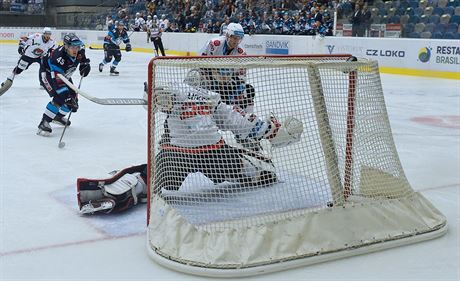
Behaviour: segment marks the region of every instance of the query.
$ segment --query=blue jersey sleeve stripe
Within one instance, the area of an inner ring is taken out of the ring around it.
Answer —
[[[48,63],[50,67],[50,70],[53,71],[58,72],[63,74],[65,73],[63,69],[56,65],[50,62],[52,61],[49,59],[48,58]]]
[[[69,91],[69,88],[65,86],[65,87],[60,88],[55,91],[57,92],[55,93],[60,94],[66,91]]]

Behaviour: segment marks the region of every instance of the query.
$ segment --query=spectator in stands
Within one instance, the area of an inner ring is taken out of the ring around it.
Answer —
[[[219,31],[220,36],[223,36],[225,34],[227,27],[230,22],[230,18],[226,16],[225,15],[224,22],[221,24],[220,29],[220,33]]]
[[[147,11],[149,15],[154,15],[156,12],[156,6],[155,2],[150,0],[146,0],[146,2],[145,6]]]
[[[356,7],[355,11],[353,14],[350,20],[352,25],[352,36],[355,37],[364,37],[365,30],[366,24],[363,10],[364,6],[362,3],[360,3],[356,5]]]
[[[366,36],[369,36],[370,34],[370,27],[372,23],[372,15],[368,8],[368,4],[366,3],[365,2],[363,9],[363,17],[364,31]]]

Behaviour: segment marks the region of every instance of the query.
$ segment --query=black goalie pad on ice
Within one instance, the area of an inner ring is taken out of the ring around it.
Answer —
[[[88,213],[103,212],[107,213],[114,212],[118,212],[126,210],[137,204],[138,199],[141,202],[146,201],[146,193],[135,198],[131,190],[118,194],[108,192],[103,188],[114,183],[127,174],[132,174],[139,173],[142,180],[146,183],[147,177],[147,163],[126,168],[115,173],[112,177],[104,179],[99,179],[77,178],[77,197],[79,209],[82,213]],[[100,202],[113,201],[116,203],[110,208],[97,208],[102,203]],[[95,211],[83,212],[83,210],[88,210],[87,205],[92,204],[91,208]]]

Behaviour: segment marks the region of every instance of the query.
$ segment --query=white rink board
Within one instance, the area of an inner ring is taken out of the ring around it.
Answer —
[[[460,40],[432,39],[428,40],[399,38],[369,38],[337,37],[270,35],[246,35],[241,43],[249,55],[278,54],[340,54],[347,53],[357,56],[377,60],[380,67],[393,68],[402,68],[443,72],[452,72],[454,76],[460,78]],[[204,45],[207,40],[216,37],[216,34],[194,33],[163,33],[163,43],[166,49],[173,53],[185,55],[195,55]],[[0,42],[16,42],[19,38],[33,32],[39,32],[43,29],[30,29],[0,28]],[[101,31],[78,30],[74,32],[88,45],[96,44],[101,45],[107,32]],[[154,50],[152,43],[146,43],[146,32],[135,32],[130,37],[134,49]],[[53,36],[60,40],[71,30],[55,30]]]

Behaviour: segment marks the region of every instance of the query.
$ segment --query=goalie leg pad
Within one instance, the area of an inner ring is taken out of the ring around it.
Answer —
[[[82,213],[107,212],[119,212],[130,208],[139,202],[146,202],[147,195],[146,176],[146,172],[147,164],[130,167],[117,172],[113,177],[105,179],[93,179],[79,178],[77,181],[77,197],[79,208]],[[111,199],[115,202],[113,207],[108,211],[107,210],[109,203],[101,204],[104,202],[110,201]]]

